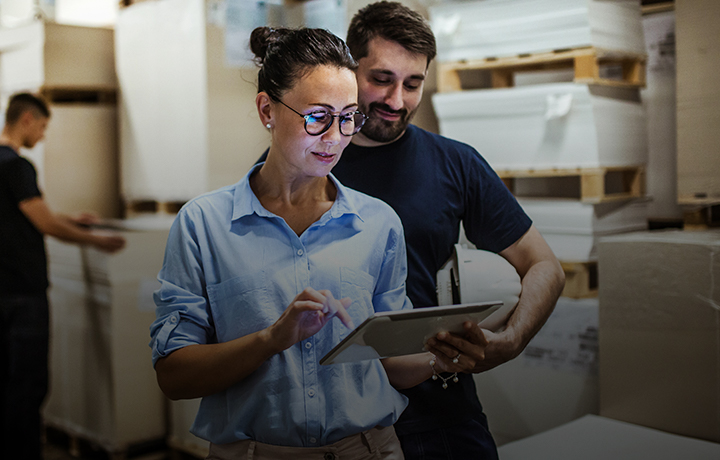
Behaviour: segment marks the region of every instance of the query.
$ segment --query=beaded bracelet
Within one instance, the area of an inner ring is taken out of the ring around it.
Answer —
[[[439,377],[442,381],[442,388],[446,390],[448,386],[447,381],[452,379],[453,383],[458,383],[459,380],[457,376],[457,371],[448,377],[444,377],[435,371],[434,365],[436,362],[436,358],[433,354],[433,357],[429,363],[433,371],[432,380],[437,380]]]

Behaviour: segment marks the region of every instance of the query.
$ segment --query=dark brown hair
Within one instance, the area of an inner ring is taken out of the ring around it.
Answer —
[[[42,97],[29,93],[18,93],[11,96],[5,116],[5,124],[11,126],[18,122],[23,113],[30,110],[36,118],[42,117],[49,118],[50,116],[50,111],[46,102]]]
[[[409,52],[426,56],[428,66],[437,54],[434,34],[428,23],[420,14],[397,2],[380,1],[366,6],[358,11],[354,16],[348,29],[347,42],[354,58],[358,60],[368,55],[368,43],[374,38],[378,37],[398,43]]]
[[[252,31],[250,39],[250,48],[256,57],[255,61],[260,67],[258,75],[258,92],[265,91],[273,101],[278,102],[284,93],[293,87],[298,80],[317,66],[326,65],[355,70],[357,65],[344,41],[327,30],[305,28],[295,29],[259,27]]]

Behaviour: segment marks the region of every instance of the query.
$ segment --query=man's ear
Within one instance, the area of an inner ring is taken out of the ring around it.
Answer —
[[[256,97],[256,105],[258,113],[263,126],[268,127],[273,127],[275,122],[274,118],[274,114],[273,105],[271,100],[267,93],[263,92],[258,93]]]

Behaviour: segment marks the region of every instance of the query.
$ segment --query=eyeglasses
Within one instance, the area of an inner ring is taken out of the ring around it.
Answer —
[[[305,119],[304,129],[309,135],[316,136],[324,134],[331,126],[335,118],[339,118],[339,130],[342,135],[347,136],[351,136],[359,132],[367,119],[366,115],[359,111],[356,111],[334,115],[324,110],[317,110],[305,115],[302,114],[281,101],[278,101],[283,105],[292,111]]]

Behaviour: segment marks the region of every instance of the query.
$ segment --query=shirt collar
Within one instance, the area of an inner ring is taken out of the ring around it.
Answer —
[[[265,209],[259,201],[250,186],[249,181],[250,177],[264,164],[260,163],[253,166],[250,170],[235,186],[233,198],[233,208],[232,221],[236,220],[254,213],[262,217],[277,217]],[[328,175],[330,179],[336,187],[337,191],[337,197],[330,210],[329,214],[329,218],[338,218],[345,214],[349,214],[357,216],[361,221],[365,221],[358,211],[356,205],[353,195],[349,193],[349,189],[343,185],[331,174]],[[321,222],[325,220],[321,217]]]

